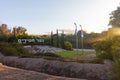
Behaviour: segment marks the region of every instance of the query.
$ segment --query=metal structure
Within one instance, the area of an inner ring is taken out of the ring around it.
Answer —
[[[77,29],[77,25],[78,24],[74,23],[75,27],[75,31],[76,41],[76,50],[77,48],[76,54],[78,54],[78,38],[77,31],[78,33]],[[82,54],[84,52],[83,47],[83,41],[84,35],[83,30],[81,25],[80,24],[81,32],[81,46]]]
[[[75,27],[75,31],[76,41],[76,54],[78,54],[78,40],[77,29],[77,25],[78,24],[74,23]]]
[[[81,32],[81,42],[82,52],[82,54],[84,50],[83,49],[83,41],[84,35],[83,30],[81,25],[80,24]]]

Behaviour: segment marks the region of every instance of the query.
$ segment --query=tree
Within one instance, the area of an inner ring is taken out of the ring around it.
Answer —
[[[20,26],[16,28],[15,26],[13,29],[14,36],[15,35],[25,35],[27,30],[26,28]]]
[[[53,32],[51,32],[51,46],[53,46]]]
[[[60,47],[59,43],[59,39],[58,28],[56,31],[57,35],[56,33],[57,37],[57,47]]]
[[[111,15],[110,18],[109,25],[112,25],[112,27],[120,27],[120,7],[117,7],[117,9],[113,11],[110,15]]]
[[[7,41],[8,38],[11,33],[11,30],[9,30],[6,24],[2,24],[0,27],[0,41]]]
[[[2,24],[0,27],[0,34],[3,35],[9,35],[11,31],[12,30],[9,30],[6,24]]]

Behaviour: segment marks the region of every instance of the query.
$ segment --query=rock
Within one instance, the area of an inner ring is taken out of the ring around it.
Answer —
[[[46,74],[33,71],[26,70],[15,68],[2,65],[0,65],[0,80],[88,80],[86,79],[80,79],[74,78],[60,77],[61,76],[57,77],[59,76],[54,76]]]
[[[54,75],[61,76],[73,77],[78,78],[86,78],[94,80],[94,79],[101,80],[106,80],[114,74],[113,72],[113,68],[112,64],[107,61],[106,63],[106,60],[104,64],[96,64],[84,63],[70,62],[66,62],[51,60],[47,60],[40,58],[39,59],[33,58],[26,58],[10,57],[4,57],[2,61],[2,63],[8,65],[16,67],[25,69],[30,70],[41,72]]]
[[[63,49],[50,46],[40,46],[36,45],[34,46],[24,46],[25,48],[29,50],[30,53],[54,53],[64,51],[66,50]]]

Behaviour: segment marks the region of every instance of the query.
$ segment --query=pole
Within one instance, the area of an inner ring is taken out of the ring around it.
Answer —
[[[75,27],[75,31],[76,41],[76,53],[78,56],[78,41],[77,30],[77,25],[78,24],[74,23]]]
[[[81,44],[82,54],[83,52],[83,40],[84,34],[83,33],[82,26],[80,24],[81,30]]]

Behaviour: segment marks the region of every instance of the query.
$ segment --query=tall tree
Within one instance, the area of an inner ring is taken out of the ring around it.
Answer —
[[[0,34],[3,35],[9,35],[11,31],[12,30],[9,30],[6,24],[2,24],[0,27]]]
[[[51,46],[53,46],[53,31],[51,31]]]
[[[20,35],[20,34],[24,35],[26,33],[27,29],[23,27],[20,26],[16,28],[15,26],[13,29],[14,36],[15,35]]]
[[[0,41],[7,41],[8,38],[11,33],[11,30],[9,30],[6,24],[2,24],[1,26],[0,24]]]
[[[57,47],[59,47],[59,38],[58,29],[56,30],[57,36]]]
[[[109,25],[112,25],[112,27],[120,27],[120,7],[117,7],[117,9],[113,11],[110,15],[111,15],[110,18]]]

